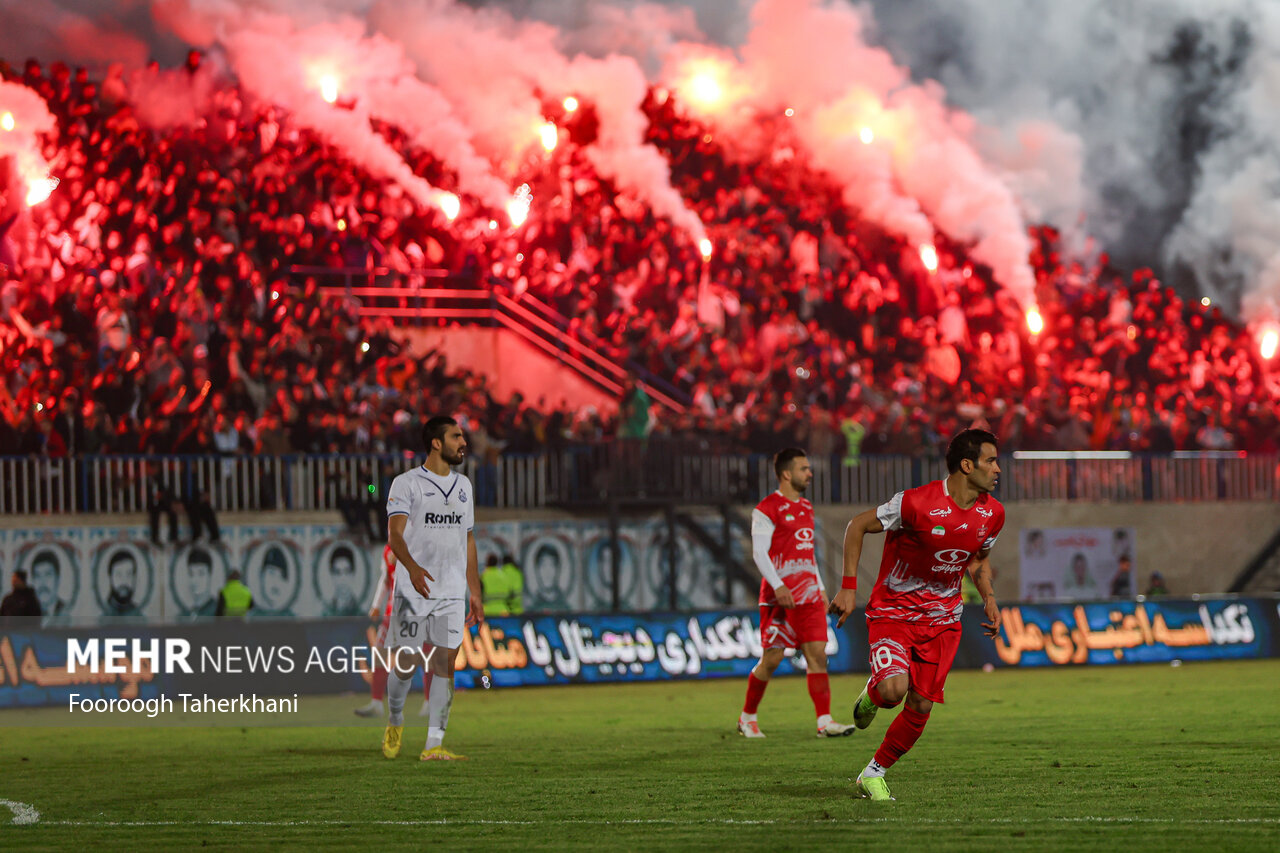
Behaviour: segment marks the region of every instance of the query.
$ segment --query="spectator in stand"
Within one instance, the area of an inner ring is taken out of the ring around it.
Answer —
[[[27,574],[21,570],[15,570],[12,575],[12,590],[0,603],[0,624],[16,627],[37,627],[42,613],[40,603],[35,592],[27,583]],[[23,619],[31,620],[24,624]]]
[[[1169,590],[1162,575],[1159,571],[1153,571],[1150,576],[1149,584],[1145,592],[1146,597],[1169,596]]]
[[[1068,256],[1055,229],[1034,226],[1028,234],[1045,332],[1030,337],[1019,305],[961,245],[938,238],[938,270],[924,271],[912,246],[863,222],[840,202],[841,189],[797,157],[742,159],[668,97],[648,97],[646,139],[666,155],[675,187],[696,204],[713,237],[714,254],[704,263],[691,239],[598,176],[571,119],[556,151],[523,167],[536,192],[528,223],[516,232],[489,231],[487,210],[449,222],[356,167],[275,105],[259,103],[204,65],[186,70],[214,84],[192,110],[205,119],[165,134],[142,127],[119,68],[97,86],[78,69],[62,87],[33,62],[18,79],[44,97],[60,121],[50,141],[64,183],[47,202],[28,209],[10,197],[0,212],[0,261],[9,267],[0,284],[0,437],[24,454],[212,452],[251,442],[260,453],[315,452],[354,445],[391,453],[413,446],[404,429],[409,413],[478,394],[477,420],[492,424],[493,438],[511,449],[541,447],[550,430],[576,440],[641,431],[637,405],[625,406],[616,424],[587,409],[557,415],[543,404],[510,406],[443,358],[412,359],[383,327],[293,268],[382,264],[409,283],[423,266],[440,266],[471,288],[493,288],[553,305],[566,315],[565,334],[697,397],[701,417],[644,419],[643,434],[726,437],[736,449],[766,447],[762,422],[840,441],[842,418],[797,420],[795,414],[866,407],[864,452],[908,452],[955,427],[959,371],[978,379],[964,394],[964,419],[995,424],[1007,449],[1276,450],[1280,371],[1261,360],[1247,330],[1214,308],[1180,299],[1147,269],[1123,276],[1103,254],[1091,261]],[[446,189],[453,178],[430,154],[410,147],[394,127],[382,127],[388,142]],[[403,378],[420,367],[427,381],[410,388]]]
[[[150,531],[150,539],[153,545],[159,547],[162,543],[160,537],[160,518],[162,514],[168,519],[168,541],[172,544],[179,541],[177,516],[174,506],[177,502],[172,489],[168,484],[168,478],[161,474],[158,465],[151,463],[148,484],[148,497],[147,508]]]
[[[629,377],[624,384],[620,404],[618,437],[624,439],[645,439],[650,435],[653,425],[651,414],[652,400],[641,385]]]
[[[208,490],[198,488],[192,492],[184,502],[192,532],[191,539],[192,543],[200,541],[203,534],[207,531],[211,544],[220,542],[220,529]]]
[[[1117,570],[1111,581],[1110,594],[1111,598],[1126,598],[1131,597],[1135,594],[1132,571],[1132,559],[1127,553],[1119,556],[1117,563]]]

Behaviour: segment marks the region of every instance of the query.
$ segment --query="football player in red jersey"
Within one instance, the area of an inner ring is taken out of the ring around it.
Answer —
[[[808,688],[815,707],[818,737],[832,737],[852,734],[854,726],[833,722],[830,713],[830,694],[825,647],[828,633],[827,602],[815,557],[813,508],[802,495],[812,481],[812,468],[803,450],[788,447],[775,455],[774,464],[780,488],[760,502],[752,512],[753,559],[763,578],[760,591],[761,633],[764,650],[761,660],[749,676],[746,699],[738,723],[738,732],[749,738],[763,738],[757,720],[757,709],[772,674],[783,659],[787,648],[800,649],[806,662]]]
[[[1001,616],[992,588],[989,555],[1006,520],[1003,506],[991,494],[999,477],[996,436],[986,430],[966,429],[955,436],[946,451],[948,478],[895,494],[887,503],[853,517],[845,532],[842,587],[829,606],[841,626],[855,606],[856,572],[865,534],[888,532],[879,573],[867,606],[871,676],[854,709],[855,726],[866,729],[879,708],[892,708],[905,700],[904,708],[890,725],[881,746],[857,780],[858,795],[875,800],[892,800],[883,773],[914,745],[925,727],[934,702],[944,702],[943,687],[960,642],[961,576],[968,571],[983,600],[987,620],[982,626],[992,639],[998,635]]]

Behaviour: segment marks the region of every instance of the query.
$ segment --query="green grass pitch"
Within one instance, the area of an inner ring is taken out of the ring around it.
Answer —
[[[851,797],[852,781],[880,741],[893,712],[882,712],[869,730],[841,739],[817,740],[803,678],[775,680],[760,709],[764,741],[747,741],[733,732],[746,682],[733,680],[459,692],[447,744],[472,760],[453,764],[417,761],[426,726],[416,714],[421,694],[410,698],[405,750],[394,762],[379,754],[381,727],[57,727],[34,725],[65,710],[0,712],[0,799],[32,805],[41,815],[35,824],[15,827],[0,807],[0,848],[15,849],[362,849],[844,850],[890,846],[902,850],[1276,850],[1280,837],[1280,661],[1156,666],[952,673],[947,705],[936,707],[923,738],[887,776],[898,802],[877,805]],[[863,676],[833,678],[836,719],[848,720]],[[301,705],[345,714],[366,697],[304,697]]]

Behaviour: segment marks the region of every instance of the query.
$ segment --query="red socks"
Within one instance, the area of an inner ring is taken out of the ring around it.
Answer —
[[[922,714],[908,707],[904,707],[889,727],[882,743],[874,755],[875,762],[886,769],[892,766],[898,759],[912,748],[922,733],[929,718],[929,714]]]
[[[372,675],[371,698],[375,701],[382,701],[385,696],[386,692],[388,677],[388,671],[380,667],[374,670]]]
[[[752,714],[757,713],[758,706],[763,696],[768,685],[768,681],[762,681],[755,676],[754,671],[749,674],[746,698],[743,708],[743,713]]]
[[[824,673],[809,673],[806,678],[808,690],[814,705],[816,714],[819,717],[830,714],[831,695],[828,674]]]

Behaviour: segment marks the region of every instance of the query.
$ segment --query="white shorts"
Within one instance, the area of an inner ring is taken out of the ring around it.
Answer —
[[[388,648],[407,647],[420,648],[424,643],[448,649],[455,649],[460,646],[465,628],[465,610],[466,602],[462,599],[431,599],[411,598],[395,595],[384,645]]]

